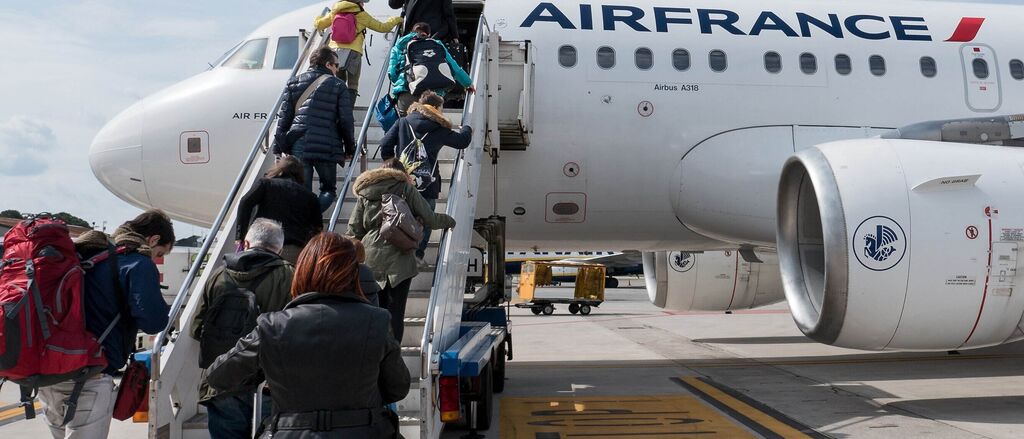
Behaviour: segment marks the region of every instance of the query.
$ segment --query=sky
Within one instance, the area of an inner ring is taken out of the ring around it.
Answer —
[[[107,121],[139,99],[183,79],[205,70],[209,61],[213,61],[258,26],[279,15],[318,2],[309,0],[179,0],[171,3],[116,0],[63,1],[35,0],[7,2],[0,8],[0,156],[0,210],[15,209],[24,212],[68,212],[101,226],[105,220],[108,232],[141,211],[108,192],[93,175],[88,162],[88,149],[94,136]],[[201,230],[182,223],[175,225],[180,238]]]
[[[5,2],[0,8],[0,156],[0,210],[15,209],[24,212],[69,212],[111,230],[140,211],[109,193],[94,177],[88,163],[88,149],[93,137],[106,122],[134,102],[162,88],[205,70],[208,62],[216,59],[259,25],[283,13],[317,2],[308,0],[180,0],[168,3],[115,0],[61,1],[37,0]],[[201,230],[179,223],[177,235],[185,237]],[[1023,0],[1007,0],[1003,3],[1015,3]]]

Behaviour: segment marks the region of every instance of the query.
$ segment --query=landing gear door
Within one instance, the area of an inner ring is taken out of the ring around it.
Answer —
[[[977,112],[993,112],[999,109],[1001,105],[1001,93],[999,71],[999,67],[994,50],[987,45],[967,44],[961,47],[961,54],[965,83],[966,101],[969,108]]]

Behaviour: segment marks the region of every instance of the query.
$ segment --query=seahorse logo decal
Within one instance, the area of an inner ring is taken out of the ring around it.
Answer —
[[[678,272],[686,272],[693,268],[695,260],[692,253],[686,252],[672,252],[670,255],[670,264],[673,269]]]
[[[905,233],[900,225],[890,218],[882,216],[875,216],[865,220],[857,227],[853,241],[853,250],[858,260],[864,267],[874,271],[885,271],[899,264],[906,252],[907,245]]]

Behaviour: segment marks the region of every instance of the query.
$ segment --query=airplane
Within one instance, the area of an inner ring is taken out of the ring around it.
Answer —
[[[520,274],[524,262],[533,261],[587,262],[604,265],[606,269],[606,288],[615,288],[620,285],[617,277],[643,275],[642,256],[637,252],[621,252],[587,251],[580,252],[562,251],[545,252],[535,251],[520,251],[518,252],[507,252],[505,260],[505,273],[512,275]],[[571,282],[575,280],[576,269],[565,267],[553,267],[553,280],[560,282]]]
[[[1024,239],[1024,213],[1017,207],[1024,181],[1019,145],[1024,129],[1024,52],[1018,49],[1020,5],[906,1],[829,2],[782,0],[767,4],[734,0],[599,2],[591,0],[455,1],[462,29],[471,31],[482,13],[504,42],[518,42],[532,80],[521,83],[529,125],[529,145],[502,151],[496,185],[482,184],[477,205],[489,207],[498,192],[497,212],[507,217],[508,249],[640,250],[649,294],[654,304],[670,309],[752,307],[786,298],[798,328],[817,342],[856,349],[941,351],[992,346],[1024,338],[1024,295],[1014,292],[1020,286],[1018,246]],[[208,70],[142,100],[112,119],[94,139],[89,158],[96,177],[111,191],[134,206],[163,208],[176,219],[208,227],[296,59],[303,29],[329,2],[323,2],[277,17],[254,31]],[[374,73],[387,64],[388,37],[370,36],[360,90],[372,90]],[[680,271],[688,255],[719,255],[715,268],[694,273]],[[377,18],[395,14],[381,1],[365,5]],[[484,167],[480,181],[491,182],[491,169]],[[357,105],[372,106],[365,91]]]

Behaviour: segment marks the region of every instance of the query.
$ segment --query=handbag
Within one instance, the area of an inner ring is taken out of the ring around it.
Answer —
[[[135,360],[133,353],[118,388],[118,392],[113,411],[113,418],[122,421],[132,418],[137,411],[148,411],[148,396],[149,370],[145,362]]]
[[[385,132],[389,131],[392,126],[396,123],[399,118],[394,98],[390,94],[386,94],[375,104],[375,116]]]

